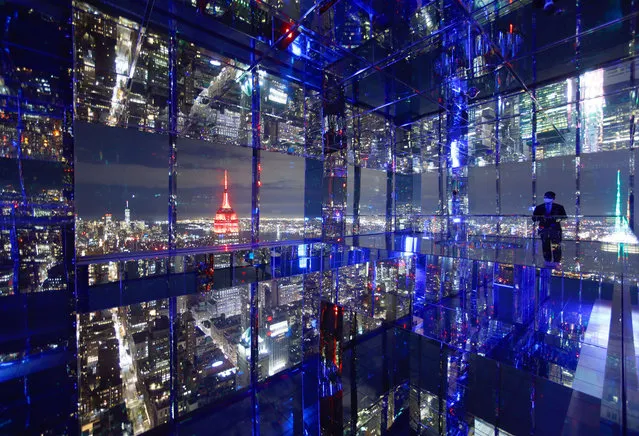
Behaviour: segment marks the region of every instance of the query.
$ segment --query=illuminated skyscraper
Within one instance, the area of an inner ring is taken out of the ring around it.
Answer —
[[[224,178],[224,189],[222,206],[216,212],[214,223],[214,232],[217,237],[217,242],[225,244],[237,244],[239,241],[239,220],[237,215],[230,205],[228,187],[228,177],[227,172],[225,169]]]
[[[610,234],[602,238],[602,249],[605,251],[617,251],[619,258],[627,253],[636,253],[637,249],[636,245],[638,241],[636,236],[629,227],[626,222],[622,211],[621,188],[621,170],[617,171],[615,206],[615,220],[614,231]]]
[[[266,327],[266,342],[269,355],[269,361],[268,374],[272,375],[280,371],[288,365],[289,361],[289,356],[290,342],[288,333],[289,329],[288,320],[281,320],[275,321],[272,317],[268,317]]]
[[[127,226],[130,225],[130,211],[128,201],[126,201],[126,205],[124,214],[125,222]]]
[[[586,72],[580,77],[581,95],[583,99],[582,112],[583,123],[582,124],[582,131],[583,139],[581,144],[583,153],[592,153],[600,151],[603,139],[603,126],[605,101],[604,94],[604,73],[602,68],[594,71]]]

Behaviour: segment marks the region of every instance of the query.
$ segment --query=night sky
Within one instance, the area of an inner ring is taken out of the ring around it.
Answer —
[[[129,200],[133,219],[165,220],[167,215],[168,163],[168,139],[166,135],[142,133],[135,130],[76,123],[76,208],[81,218],[98,218],[110,211],[116,219],[123,219],[125,201]],[[229,171],[231,202],[240,217],[249,217],[251,205],[251,149],[185,139],[178,141],[178,218],[212,217],[221,203],[224,168]],[[304,158],[262,151],[261,214],[265,217],[304,217],[304,179],[305,163]],[[617,168],[622,170],[622,197],[625,214],[628,173],[628,150],[587,155],[582,156],[581,181],[581,213],[588,215],[609,215],[614,213]],[[565,205],[569,214],[574,214],[575,194],[574,157],[568,156],[542,160],[538,164],[538,199],[547,189],[557,192],[557,202]],[[531,198],[531,162],[501,164],[502,214],[528,214]],[[495,167],[469,167],[469,205],[471,214],[495,214]],[[361,215],[384,215],[385,205],[386,174],[377,170],[362,169]],[[428,173],[422,177],[420,202],[425,215],[435,213],[438,199],[437,173]],[[352,171],[348,172],[349,213],[352,213]],[[315,191],[316,201],[321,201],[321,193]]]
[[[621,170],[621,182],[622,214],[626,212],[627,189],[629,176],[629,150],[584,154],[581,158],[581,215],[613,215],[615,211],[617,169]],[[544,192],[551,190],[557,194],[556,202],[564,205],[569,216],[576,213],[576,201],[575,156],[560,156],[537,161],[537,195],[538,203],[543,202],[542,197]],[[531,163],[527,162],[501,163],[501,192],[502,214],[528,214],[532,199]],[[484,167],[470,167],[469,172],[469,206],[472,214],[496,214],[495,182],[496,178],[494,165]]]
[[[75,134],[76,154],[76,207],[79,216],[85,218],[98,218],[108,212],[113,213],[115,219],[123,219],[125,201],[129,201],[133,219],[165,220],[167,216],[168,164],[168,139],[166,135],[142,133],[134,130],[108,127],[76,122]],[[209,142],[184,139],[178,141],[178,218],[213,217],[222,200],[224,169],[228,170],[231,204],[240,217],[250,217],[251,201],[251,166],[252,150],[247,148],[218,145]],[[299,157],[262,152],[262,167],[261,209],[264,216],[304,217],[304,159]]]

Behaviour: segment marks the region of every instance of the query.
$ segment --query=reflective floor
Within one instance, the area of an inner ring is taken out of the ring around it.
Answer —
[[[639,340],[639,308],[635,253],[602,251],[597,242],[565,241],[562,269],[547,267],[534,248],[538,241],[512,238],[471,239],[462,244],[411,233],[358,236],[339,246],[316,242],[277,244],[231,251],[220,249],[149,259],[153,263],[169,262],[174,273],[153,275],[142,262],[104,260],[118,272],[98,280],[95,272],[101,268],[99,258],[85,260],[85,286],[80,326],[81,404],[92,404],[81,393],[89,391],[96,370],[94,341],[108,328],[114,329],[114,350],[118,350],[126,421],[135,434],[147,430],[163,435],[172,406],[178,412],[177,434],[203,434],[214,425],[225,434],[342,434],[495,434],[496,429],[505,434],[618,434],[639,431],[636,345]],[[175,343],[178,360],[172,364],[169,349]],[[82,419],[92,423],[90,411]],[[599,256],[594,262],[587,249]]]

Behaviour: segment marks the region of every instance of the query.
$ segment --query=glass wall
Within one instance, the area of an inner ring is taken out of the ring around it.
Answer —
[[[252,74],[242,62],[179,38],[176,49],[177,91],[177,137],[178,163],[174,170],[177,222],[171,227],[167,207],[170,194],[166,172],[171,144],[169,124],[169,40],[166,30],[153,31],[128,18],[110,15],[91,5],[79,2],[75,9],[75,37],[79,42],[76,52],[78,83],[76,91],[77,114],[78,178],[76,182],[79,252],[82,257],[121,252],[160,251],[169,249],[169,233],[177,248],[208,247],[250,242],[252,238],[251,219],[260,216],[260,227],[255,229],[265,241],[303,238],[305,229],[304,212],[305,190],[305,163],[301,155],[321,156],[321,145],[314,132],[319,122],[316,92],[304,86],[257,70],[260,100],[252,103]],[[259,140],[254,141],[252,129],[253,103],[259,108]],[[252,147],[257,144],[263,152],[253,165]],[[167,26],[158,16],[152,14],[151,21],[160,29]],[[256,191],[260,194],[258,208],[254,210],[250,200]]]
[[[564,205],[569,215],[598,216],[619,214],[628,218],[630,171],[630,135],[634,102],[632,104],[631,63],[625,62],[618,65],[590,70],[578,75],[532,88],[526,92],[503,96],[473,104],[468,110],[468,132],[462,138],[468,142],[468,202],[470,215],[495,214],[498,209],[502,215],[527,215],[532,204],[533,185],[538,204],[543,193],[550,190],[557,193],[557,202]],[[413,142],[419,143],[425,168],[435,168],[439,162],[436,149],[433,144],[437,125],[437,116],[429,116],[420,121],[422,130],[412,129],[423,136],[413,135]],[[447,176],[445,170],[437,173],[425,171],[421,175],[422,211],[429,208],[424,202],[436,203],[438,188]],[[615,212],[617,191],[620,195],[620,211]],[[575,156],[578,149],[580,154],[579,165]],[[498,148],[499,164],[494,160]],[[533,147],[533,133],[537,139]],[[443,143],[444,150],[451,145]],[[578,95],[581,103],[575,103]]]
[[[166,136],[96,124],[77,122],[75,128],[76,152],[76,213],[78,217],[76,224],[76,248],[80,256],[92,256],[119,252],[154,251],[167,249],[167,212],[166,167],[169,145]]]
[[[274,153],[262,153],[261,158],[260,217],[260,240],[265,241],[299,240],[304,238],[304,186],[302,182],[305,178],[305,161],[303,157]]]
[[[12,2],[0,7],[3,47],[0,63],[0,241],[3,247],[0,256],[0,396],[3,404],[0,416],[2,431],[9,434],[40,433],[66,434],[79,431],[75,417],[77,405],[76,383],[77,379],[75,318],[72,313],[74,305],[74,235],[73,228],[74,196],[73,192],[74,172],[72,59],[73,45],[70,9],[59,11]]]
[[[166,424],[175,411],[178,418],[246,394],[286,370],[298,368],[304,355],[316,356],[327,343],[320,340],[318,310],[321,298],[330,299],[341,288],[353,287],[353,301],[366,301],[365,317],[334,338],[346,341],[379,327],[382,319],[397,317],[394,299],[384,298],[385,292],[400,293],[396,283],[400,268],[394,263],[369,267],[361,253],[337,250],[327,245],[281,245],[281,241],[321,237],[325,178],[334,176],[326,167],[328,140],[322,130],[322,98],[313,86],[255,69],[230,56],[225,47],[203,47],[188,40],[192,30],[186,22],[178,23],[179,38],[172,44],[166,19],[152,12],[148,24],[79,2],[74,9],[77,70],[76,177],[76,227],[80,305],[78,313],[81,426],[88,434],[112,425],[134,434]],[[348,124],[348,156],[362,169],[358,175],[360,234],[386,230],[387,192],[393,169],[393,157],[388,147],[390,121],[374,113]],[[352,264],[363,275],[356,288],[336,271],[341,262]],[[348,170],[349,208],[354,208],[354,166]],[[358,288],[369,289],[373,275],[379,278],[374,301]],[[408,171],[413,163],[410,153],[401,166]],[[263,246],[245,246],[258,240]],[[413,179],[405,190],[413,191]],[[170,83],[174,68],[176,83]]]
[[[130,433],[180,431],[203,434],[212,430],[270,434],[341,433],[571,433],[624,428],[617,420],[632,403],[618,374],[635,383],[630,306],[637,302],[636,245],[624,244],[635,213],[637,66],[634,32],[637,4],[611,1],[605,15],[588,2],[491,1],[361,2],[173,0],[167,3],[86,0],[35,8],[3,4],[3,50],[0,56],[0,177],[2,222],[0,228],[0,395],[9,405],[0,412],[0,427],[11,433]],[[550,189],[567,209],[563,269],[553,271],[542,261],[529,210]],[[587,351],[597,355],[601,385],[594,396]],[[607,337],[629,339],[621,348]]]
[[[469,205],[469,213],[473,215],[492,215],[496,214],[497,208],[497,197],[495,191],[495,186],[496,174],[494,166],[477,166],[468,169]]]
[[[501,191],[500,201],[501,213],[505,215],[513,214],[517,215],[528,214],[532,205],[532,181],[521,182],[522,174],[527,174],[531,172],[532,164],[529,162],[513,162],[511,163],[503,163],[500,167],[500,193]]]
[[[133,128],[151,132],[167,131],[166,119],[169,88],[168,39],[166,34],[142,28],[139,23],[121,16],[111,16],[86,3],[78,2],[74,4],[74,34],[76,43],[75,56],[77,86],[75,96],[77,108],[75,116],[77,120],[108,125]]]
[[[249,148],[229,145],[213,141],[183,139],[178,141],[179,153],[179,164],[177,186],[177,215],[176,242],[179,247],[198,247],[246,243],[251,241],[251,236],[252,152]],[[166,186],[166,173],[163,182]],[[166,203],[163,211],[166,215]]]
[[[442,88],[447,94],[439,100],[440,110],[450,111],[453,103],[462,109],[459,140],[467,150],[463,158],[467,165],[469,214],[506,214],[527,215],[534,200],[539,203],[544,192],[550,190],[557,192],[570,215],[599,215],[614,214],[612,205],[616,204],[617,186],[616,176],[619,171],[620,216],[630,217],[629,183],[635,183],[628,163],[632,154],[630,136],[634,130],[635,54],[630,42],[630,5],[609,5],[610,14],[605,17],[593,7],[568,3],[547,14],[537,2],[508,4],[497,2],[475,2],[475,19],[480,23],[494,23],[486,33],[473,38],[473,47],[462,48],[450,40],[448,50],[463,52],[472,58],[472,73],[451,72],[451,68],[470,61],[463,56],[446,53],[430,57],[438,74],[470,79],[458,88]],[[438,114],[434,111],[413,122],[411,140],[421,148],[424,166],[439,164],[437,142],[446,154],[459,145],[437,132]],[[447,186],[456,171],[449,166],[434,177],[439,183],[426,182],[430,175],[422,173],[422,199],[434,198],[436,190],[426,186]],[[539,32],[540,25],[564,26],[552,32]],[[416,58],[410,65],[423,71],[428,65]],[[494,3],[495,9],[489,13],[483,8],[489,3]],[[603,198],[610,198],[606,208],[598,200]],[[575,37],[575,28],[588,34]],[[608,181],[597,184],[596,175]],[[557,59],[573,59],[565,64]],[[434,17],[425,9],[420,13]],[[453,11],[445,20],[456,17]]]

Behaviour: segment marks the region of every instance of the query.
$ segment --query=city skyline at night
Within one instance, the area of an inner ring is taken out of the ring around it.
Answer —
[[[78,151],[76,183],[77,209],[78,216],[89,219],[99,219],[106,213],[120,214],[124,201],[129,201],[133,217],[148,221],[166,221],[166,206],[167,202],[164,165],[168,146],[161,137],[129,130],[77,123],[76,134],[79,140],[90,137]],[[251,194],[250,149],[241,147],[225,147],[202,141],[184,140],[180,153],[180,167],[178,175],[178,219],[187,219],[213,217],[218,206],[219,190],[225,168],[234,178],[234,207],[240,216],[251,217]],[[274,217],[303,217],[303,187],[299,186],[298,179],[304,175],[304,158],[275,154],[269,154],[265,160],[262,178],[262,202],[264,215]],[[210,156],[216,156],[215,160],[205,159]]]
[[[90,147],[95,150],[78,153],[80,159],[86,155],[86,161],[79,160],[77,166],[77,214],[82,218],[99,219],[107,213],[119,215],[124,202],[128,201],[137,218],[148,221],[166,221],[166,186],[164,182],[164,153],[155,150],[166,150],[167,144],[155,136],[122,129],[80,124],[76,127],[78,139],[91,135]],[[178,219],[193,219],[210,217],[215,213],[218,183],[225,168],[232,174],[237,175],[234,188],[235,208],[242,217],[250,217],[251,203],[250,149],[239,147],[218,147],[210,143],[185,140],[186,146],[181,149],[179,176]],[[268,153],[262,176],[262,185],[264,193],[262,213],[267,217],[303,217],[302,203],[304,193],[298,182],[304,176],[304,159],[300,157]],[[582,170],[582,178],[588,188],[583,194],[582,213],[586,215],[614,215],[614,197],[616,193],[616,173],[619,169],[625,176],[628,163],[619,151],[597,152],[596,161],[590,162],[588,154],[583,157],[588,163]],[[569,163],[561,156],[540,161],[540,170],[554,179],[541,178],[539,191],[552,190],[558,193],[558,202],[566,203],[568,213],[574,180]],[[530,193],[518,163],[504,163],[501,175],[509,181],[503,188],[514,194],[503,197],[502,208],[507,214],[526,214],[530,212]],[[366,216],[366,207],[383,215],[386,202],[384,172],[366,169],[371,176],[368,183],[380,188],[362,204],[362,214]],[[470,199],[470,214],[494,214],[494,195],[486,189],[476,189]],[[478,187],[494,183],[494,175],[483,167],[473,167],[470,174]],[[421,188],[425,197],[437,198],[433,186],[426,185]],[[218,158],[205,166],[200,158],[215,153]],[[432,206],[424,214],[437,214],[436,206]],[[139,146],[134,153],[129,145],[134,142]],[[627,189],[622,185],[622,196],[627,197]],[[275,204],[278,210],[271,212],[268,207]],[[520,187],[520,192],[510,190]]]

